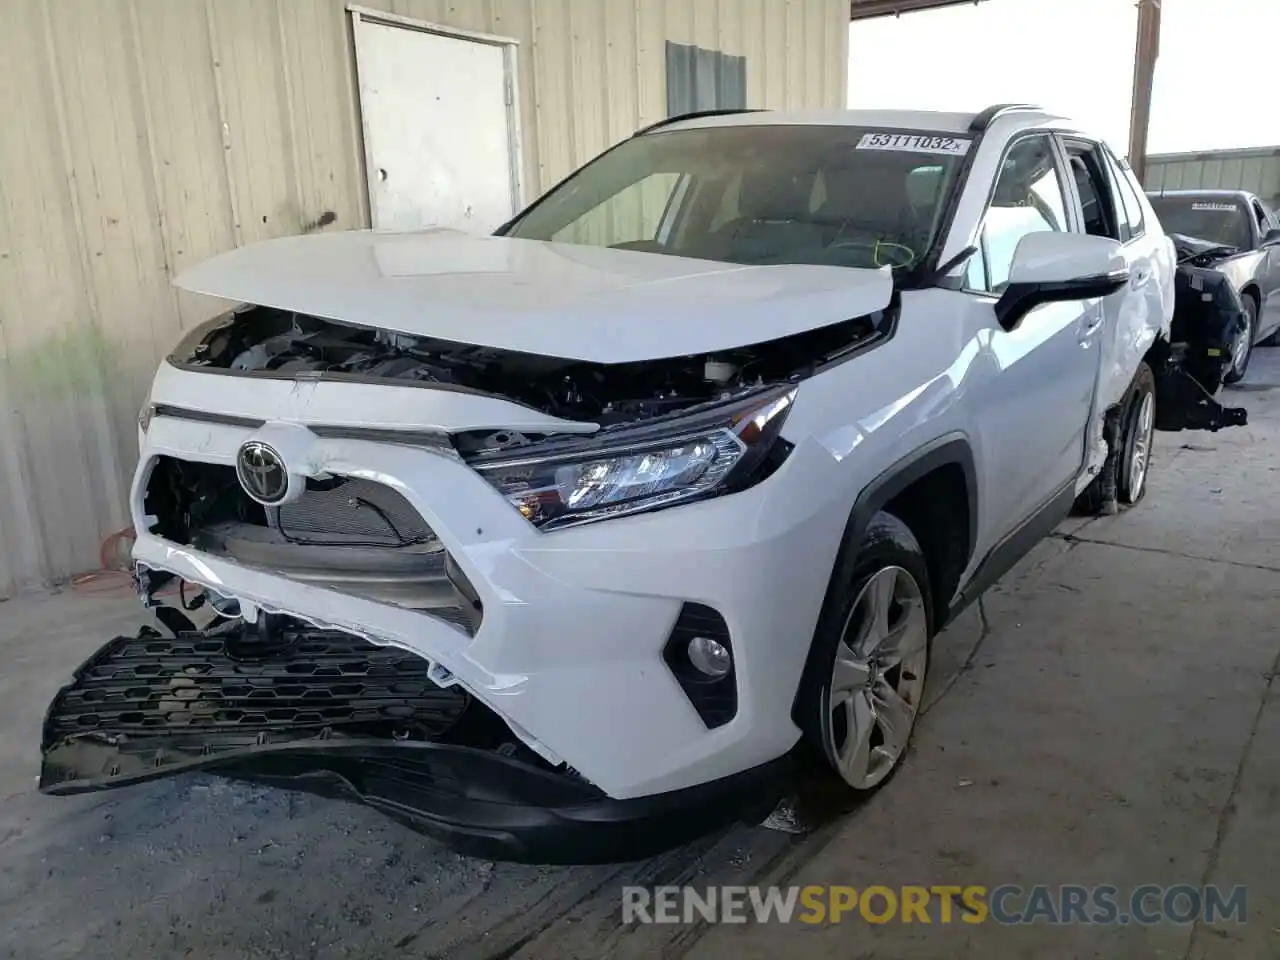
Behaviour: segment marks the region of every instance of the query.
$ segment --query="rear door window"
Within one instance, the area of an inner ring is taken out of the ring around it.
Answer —
[[[1122,227],[1118,213],[1122,209],[1113,192],[1111,179],[1106,170],[1106,162],[1098,144],[1086,141],[1070,140],[1064,144],[1081,209],[1084,232],[1092,235],[1106,237],[1124,242],[1131,238],[1127,223]]]

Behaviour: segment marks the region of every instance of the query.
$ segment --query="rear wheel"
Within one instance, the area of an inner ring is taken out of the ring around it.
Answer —
[[[1145,492],[1154,437],[1156,396],[1154,376],[1149,366],[1143,362],[1139,368],[1129,395],[1122,421],[1122,436],[1119,454],[1117,485],[1117,498],[1122,505],[1136,505]]]
[[[1234,384],[1244,378],[1253,352],[1254,340],[1258,322],[1258,305],[1252,294],[1246,293],[1242,298],[1245,307],[1246,319],[1245,329],[1233,340],[1231,347],[1231,365],[1224,378],[1224,384]]]
[[[854,557],[842,556],[833,575],[832,587],[820,618],[798,704],[807,739],[828,768],[853,792],[867,793],[883,785],[898,768],[906,750],[921,703],[929,661],[931,632],[930,589],[924,555],[912,532],[901,520],[887,513],[875,514]]]
[[[1114,417],[1114,440],[1110,441],[1107,459],[1100,473],[1077,498],[1075,512],[1088,516],[1111,515],[1140,501],[1145,491],[1149,472],[1156,417],[1156,396],[1154,375],[1149,365],[1142,362],[1118,410],[1107,416]]]

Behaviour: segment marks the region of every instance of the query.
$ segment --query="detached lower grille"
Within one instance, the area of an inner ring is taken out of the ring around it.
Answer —
[[[222,736],[237,744],[246,736],[272,739],[315,735],[322,731],[401,738],[434,739],[446,733],[461,716],[469,700],[464,690],[439,687],[428,678],[429,661],[400,649],[376,646],[346,633],[297,627],[283,630],[268,642],[239,626],[218,633],[182,633],[172,639],[145,628],[137,637],[117,637],[80,668],[74,682],[60,691],[48,710],[44,733],[45,747],[70,737],[93,734],[136,739],[181,733],[206,736],[215,753]]]

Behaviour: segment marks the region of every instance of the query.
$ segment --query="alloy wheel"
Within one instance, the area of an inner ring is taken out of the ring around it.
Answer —
[[[824,736],[828,759],[842,778],[854,789],[869,790],[885,779],[903,755],[921,703],[928,660],[928,622],[920,586],[907,569],[887,565],[870,578],[853,603],[836,650],[829,689]]]
[[[1148,392],[1144,394],[1134,425],[1135,432],[1132,444],[1129,477],[1128,499],[1132,502],[1136,502],[1142,494],[1148,470],[1154,431],[1154,411],[1155,401],[1154,394]]]
[[[1247,324],[1245,330],[1236,336],[1232,349],[1232,367],[1235,372],[1240,373],[1243,368],[1244,362],[1248,352],[1249,342],[1251,330]]]
[[[1240,331],[1231,345],[1231,367],[1228,373],[1228,382],[1235,382],[1243,378],[1249,363],[1257,320],[1257,309],[1251,297],[1246,297],[1244,301],[1245,309],[1245,320],[1244,329]]]

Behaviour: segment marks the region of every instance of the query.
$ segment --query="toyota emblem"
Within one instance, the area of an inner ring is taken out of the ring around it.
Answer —
[[[281,457],[272,447],[260,441],[252,440],[242,444],[237,457],[236,470],[239,481],[246,493],[254,500],[265,505],[274,505],[284,500],[289,491],[289,475]]]

